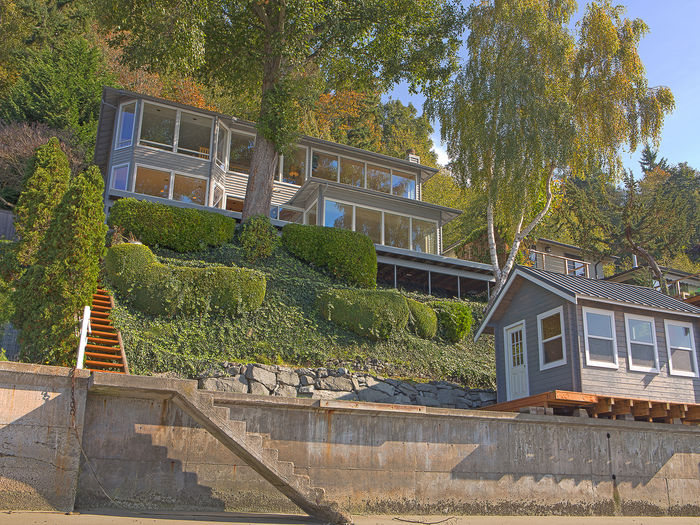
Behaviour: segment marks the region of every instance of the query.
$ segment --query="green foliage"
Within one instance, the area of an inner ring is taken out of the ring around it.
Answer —
[[[468,335],[471,329],[473,321],[472,311],[470,307],[463,302],[457,301],[433,301],[428,304],[435,310],[437,316],[440,336],[450,342],[455,343],[460,341]]]
[[[71,174],[67,157],[61,148],[58,139],[52,137],[47,144],[38,148],[29,166],[27,178],[15,209],[15,228],[19,241],[17,245],[17,262],[23,266],[29,266],[35,263],[37,252],[44,241],[46,233],[51,223],[56,209],[68,188]]]
[[[435,336],[437,329],[437,316],[434,310],[429,306],[420,302],[410,298],[406,298],[410,313],[409,325],[418,336],[424,339],[431,339]]]
[[[318,267],[327,269],[333,276],[348,284],[368,288],[376,288],[377,260],[376,251],[374,245],[369,237],[360,233],[340,229],[309,225],[289,224],[282,228],[282,243],[289,252],[302,260]]]
[[[121,227],[126,234],[131,234],[148,246],[159,246],[181,252],[197,251],[209,246],[217,246],[232,240],[236,227],[235,220],[218,213],[195,209],[178,207],[127,198],[118,200],[111,208],[108,223],[112,227]]]
[[[38,251],[35,264],[28,268],[18,282],[14,296],[15,313],[13,322],[20,330],[21,358],[26,361],[59,365],[70,365],[74,360],[78,342],[76,336],[77,320],[84,306],[92,303],[92,296],[96,289],[99,272],[99,259],[104,251],[106,229],[103,207],[103,178],[98,168],[94,166],[73,179],[55,210],[54,216]]]
[[[20,276],[22,269],[17,260],[17,256],[16,241],[0,240],[0,279],[9,282]]]
[[[371,290],[331,289],[319,294],[319,307],[323,318],[351,331],[361,336],[376,340],[387,339],[394,333],[404,329],[408,323],[409,311],[406,299],[397,292],[392,290]]]
[[[262,274],[253,270],[236,267],[219,266],[202,268],[197,267],[166,265],[160,263],[148,247],[140,244],[119,244],[108,249],[104,264],[106,276],[122,296],[127,297],[136,308],[145,313],[158,316],[193,315],[205,315],[210,312],[231,316],[253,311],[260,307],[265,295],[266,280]]]
[[[0,348],[0,362],[2,361],[6,361],[8,360],[4,348]]]
[[[250,262],[256,262],[257,260],[269,257],[280,244],[280,238],[275,227],[271,223],[269,217],[258,215],[249,219],[240,225],[238,233],[238,242],[243,248],[246,254],[246,259]]]

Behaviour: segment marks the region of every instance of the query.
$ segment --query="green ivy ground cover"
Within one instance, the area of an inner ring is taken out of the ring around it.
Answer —
[[[246,262],[242,249],[236,245],[226,244],[202,252],[183,254],[163,250],[156,252],[162,263],[202,267],[209,265],[232,264],[262,271],[267,277],[267,291],[262,307],[254,312],[235,318],[212,314],[201,317],[180,317],[168,319],[147,316],[130,307],[116,294],[113,315],[117,328],[121,330],[132,373],[141,374],[165,373],[185,377],[197,377],[223,361],[275,363],[297,366],[320,367],[348,363],[350,369],[376,370],[379,374],[419,380],[453,380],[470,387],[495,387],[493,338],[484,335],[476,344],[470,335],[461,343],[448,343],[439,339],[424,340],[406,330],[394,335],[387,340],[374,342],[345,330],[322,318],[318,310],[317,295],[328,288],[342,286],[329,276],[313,269],[280,248],[269,258],[253,264]],[[473,301],[474,326],[478,326],[485,304]],[[410,293],[413,299],[428,301],[434,298]]]

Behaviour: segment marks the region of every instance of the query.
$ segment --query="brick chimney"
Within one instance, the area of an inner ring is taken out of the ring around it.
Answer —
[[[407,151],[407,159],[408,161],[413,163],[420,164],[420,156],[416,155],[416,152],[414,148],[409,148]]]

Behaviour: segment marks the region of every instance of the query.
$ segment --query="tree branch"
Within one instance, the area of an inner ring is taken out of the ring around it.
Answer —
[[[668,289],[663,274],[654,257],[646,250],[642,246],[635,243],[632,237],[632,228],[628,225],[625,229],[625,236],[633,252],[643,257],[648,263],[659,283],[659,287],[664,294],[668,294]]]

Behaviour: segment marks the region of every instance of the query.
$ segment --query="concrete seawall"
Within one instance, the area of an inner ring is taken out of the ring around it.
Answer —
[[[218,392],[218,402],[230,406],[237,419],[246,420],[250,431],[265,434],[281,459],[294,462],[297,473],[309,474],[314,484],[325,489],[328,497],[352,512],[396,512],[544,514],[700,514],[700,427],[634,422],[389,405],[352,402],[262,397]],[[136,508],[184,508],[195,509],[294,511],[294,507],[268,484],[166,399],[144,399],[134,392],[106,395],[90,392],[87,379],[82,375],[75,387],[86,408],[77,415],[85,451],[107,493],[122,504]],[[71,385],[65,369],[0,363],[0,508],[68,508],[74,486],[79,508],[109,504],[83,461],[78,474],[79,449],[64,426],[69,419],[65,399]],[[53,443],[60,443],[62,464],[50,457],[43,463],[30,459],[42,456]],[[23,469],[8,467],[21,456]],[[49,497],[64,488],[62,498]]]

